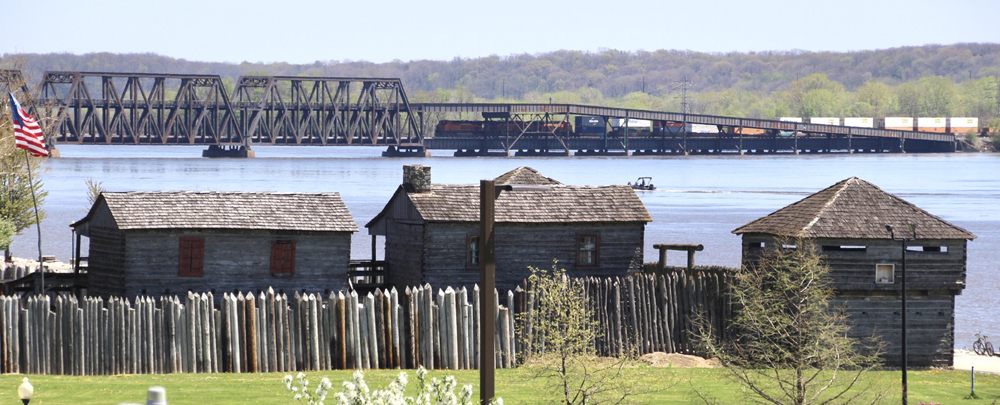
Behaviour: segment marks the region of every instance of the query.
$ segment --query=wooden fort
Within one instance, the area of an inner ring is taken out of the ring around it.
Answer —
[[[546,190],[502,191],[496,202],[495,241],[497,288],[512,289],[530,275],[529,266],[550,269],[554,260],[572,276],[606,276],[623,275],[642,266],[645,223],[652,221],[644,206],[629,186],[572,186],[564,185],[527,167],[520,167],[497,178],[497,184],[524,184],[548,186]],[[479,185],[432,185],[429,166],[404,166],[404,180],[383,210],[366,225],[374,243],[377,236],[385,237],[385,257],[388,283],[397,287],[429,284],[437,286],[471,286],[479,281]]]
[[[205,292],[256,291],[272,287],[276,289],[317,291],[345,289],[350,258],[351,235],[359,229],[338,193],[157,192],[103,192],[84,218],[71,225],[76,237],[76,263],[86,262],[90,295],[121,296],[176,294],[188,291]],[[81,237],[89,238],[89,255],[81,258]]]
[[[742,236],[743,264],[751,264],[764,248],[803,248],[788,243],[813,243],[828,266],[836,293],[834,304],[846,311],[853,337],[881,336],[886,346],[885,365],[901,365],[901,298],[902,244],[890,238],[886,225],[893,226],[897,237],[914,237],[908,226],[915,225],[916,239],[908,243],[906,255],[908,364],[920,367],[952,366],[953,362],[955,299],[964,289],[966,278],[967,241],[976,237],[969,232],[953,225],[866,181],[856,178],[850,178],[732,231]]]

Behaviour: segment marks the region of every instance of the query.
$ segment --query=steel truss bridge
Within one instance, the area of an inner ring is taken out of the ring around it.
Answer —
[[[427,149],[457,149],[456,155],[529,154],[640,154],[838,152],[946,152],[955,150],[955,135],[841,126],[567,104],[458,103],[410,104],[400,79],[386,78],[272,76],[240,76],[230,90],[219,75],[205,75],[89,72],[46,72],[33,95],[18,70],[0,71],[0,85],[17,94],[23,105],[40,120],[50,146],[64,143],[126,145],[208,145],[249,149],[253,145],[356,145],[385,147],[390,154],[425,154]],[[719,134],[665,133],[639,137],[579,137],[554,129],[540,133],[538,128],[554,128],[578,115],[709,125],[717,126]],[[463,137],[427,137],[437,118],[450,113],[477,113],[488,119],[508,122],[505,132]],[[766,135],[743,135],[744,129],[763,129]]]

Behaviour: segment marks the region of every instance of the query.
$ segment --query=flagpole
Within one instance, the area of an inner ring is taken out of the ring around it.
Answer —
[[[38,211],[36,195],[32,178],[31,173],[32,170],[30,165],[30,161],[27,150],[25,148],[24,153],[29,183],[33,202],[36,221],[36,227],[38,235],[38,263],[40,275],[40,291],[43,295],[45,292],[45,286],[44,269],[42,259],[42,245],[41,226]]]

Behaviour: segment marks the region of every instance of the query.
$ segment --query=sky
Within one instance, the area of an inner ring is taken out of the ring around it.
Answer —
[[[1000,27],[997,23],[1000,0],[927,1],[923,0],[744,0],[740,1],[694,0],[677,1],[517,0],[490,1],[422,0],[309,1],[303,0],[32,0],[5,7],[9,17],[17,9],[18,19],[9,18],[0,28],[4,36],[0,54],[64,52],[78,54],[95,52],[150,53],[196,61],[229,62],[285,62],[298,64],[333,61],[447,60],[495,55],[534,54],[564,49],[597,52],[603,49],[636,50],[680,49],[701,52],[742,52],[775,50],[840,51],[879,49],[915,45],[969,42],[1000,42]]]

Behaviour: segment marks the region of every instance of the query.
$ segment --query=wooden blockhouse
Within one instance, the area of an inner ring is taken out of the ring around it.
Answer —
[[[913,237],[908,225],[915,225],[916,239],[908,243],[906,255],[908,364],[920,367],[944,367],[953,365],[955,298],[964,289],[966,278],[967,241],[976,238],[970,232],[953,225],[866,181],[856,178],[850,178],[732,231],[742,236],[743,264],[751,264],[763,249],[797,239],[813,243],[830,269],[830,275],[836,292],[834,305],[846,311],[853,337],[881,336],[886,346],[885,364],[891,366],[901,365],[901,282],[902,242],[892,240],[885,225],[892,225],[898,237]]]
[[[181,294],[188,291],[205,292],[257,291],[273,287],[277,290],[320,292],[345,288],[351,252],[351,235],[359,229],[338,193],[158,192],[103,192],[84,218],[71,225],[75,234],[77,263],[87,262],[88,294],[104,296],[134,296],[140,294]],[[88,257],[81,258],[81,237],[89,238]]]
[[[496,200],[495,241],[497,289],[513,289],[530,275],[529,266],[550,270],[554,260],[572,276],[617,276],[639,269],[642,263],[645,225],[652,219],[635,193],[629,186],[569,186],[547,177],[528,167],[520,167],[497,178],[497,184],[525,184],[550,186],[544,191],[503,191]],[[384,236],[387,283],[398,287],[428,284],[435,286],[471,286],[479,282],[478,244],[479,238],[479,185],[439,185],[431,183],[430,166],[404,166],[404,180],[382,211],[366,225],[374,243],[377,236]]]

